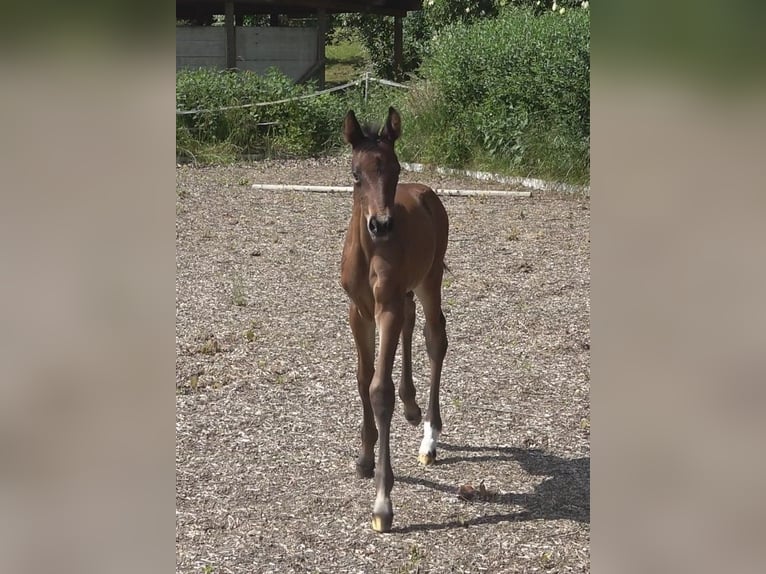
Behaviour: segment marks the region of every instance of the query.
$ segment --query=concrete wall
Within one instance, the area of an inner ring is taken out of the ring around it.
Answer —
[[[236,27],[237,65],[239,69],[263,73],[270,67],[276,67],[295,81],[308,70],[318,59],[316,28],[262,27]],[[176,69],[194,69],[202,67],[226,68],[226,36],[224,26],[184,26],[176,28]]]

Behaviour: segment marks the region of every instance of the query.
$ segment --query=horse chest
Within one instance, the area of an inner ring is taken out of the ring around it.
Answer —
[[[369,262],[365,261],[362,251],[352,245],[348,244],[344,250],[341,267],[341,285],[349,297],[359,309],[363,317],[370,318],[374,317],[374,298],[369,276]]]

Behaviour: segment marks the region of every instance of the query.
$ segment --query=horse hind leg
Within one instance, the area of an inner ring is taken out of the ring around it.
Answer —
[[[412,339],[415,322],[415,303],[413,297],[413,292],[408,292],[405,298],[404,311],[404,319],[401,336],[402,350],[402,375],[398,389],[398,393],[403,405],[405,417],[408,422],[414,426],[418,425],[422,418],[421,410],[416,401],[416,391],[413,383],[412,370]]]
[[[433,274],[431,280],[417,293],[423,307],[425,316],[425,326],[424,330],[427,352],[430,364],[430,385],[429,400],[424,425],[424,434],[419,451],[419,461],[424,465],[429,465],[436,461],[436,446],[442,430],[442,421],[440,413],[439,393],[442,368],[448,345],[446,333],[446,319],[441,308],[441,282],[442,270]]]

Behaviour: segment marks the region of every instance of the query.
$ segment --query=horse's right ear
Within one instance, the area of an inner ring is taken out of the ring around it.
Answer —
[[[344,119],[343,128],[344,141],[353,147],[357,145],[364,137],[361,127],[355,115],[353,110],[349,110]]]

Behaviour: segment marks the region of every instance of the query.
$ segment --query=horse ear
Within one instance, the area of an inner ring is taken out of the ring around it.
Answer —
[[[364,137],[362,130],[353,110],[349,110],[344,119],[343,128],[343,134],[345,142],[351,145],[352,147],[358,144]]]
[[[382,135],[392,143],[401,136],[401,118],[398,112],[393,107],[389,107],[388,116],[386,120]]]

